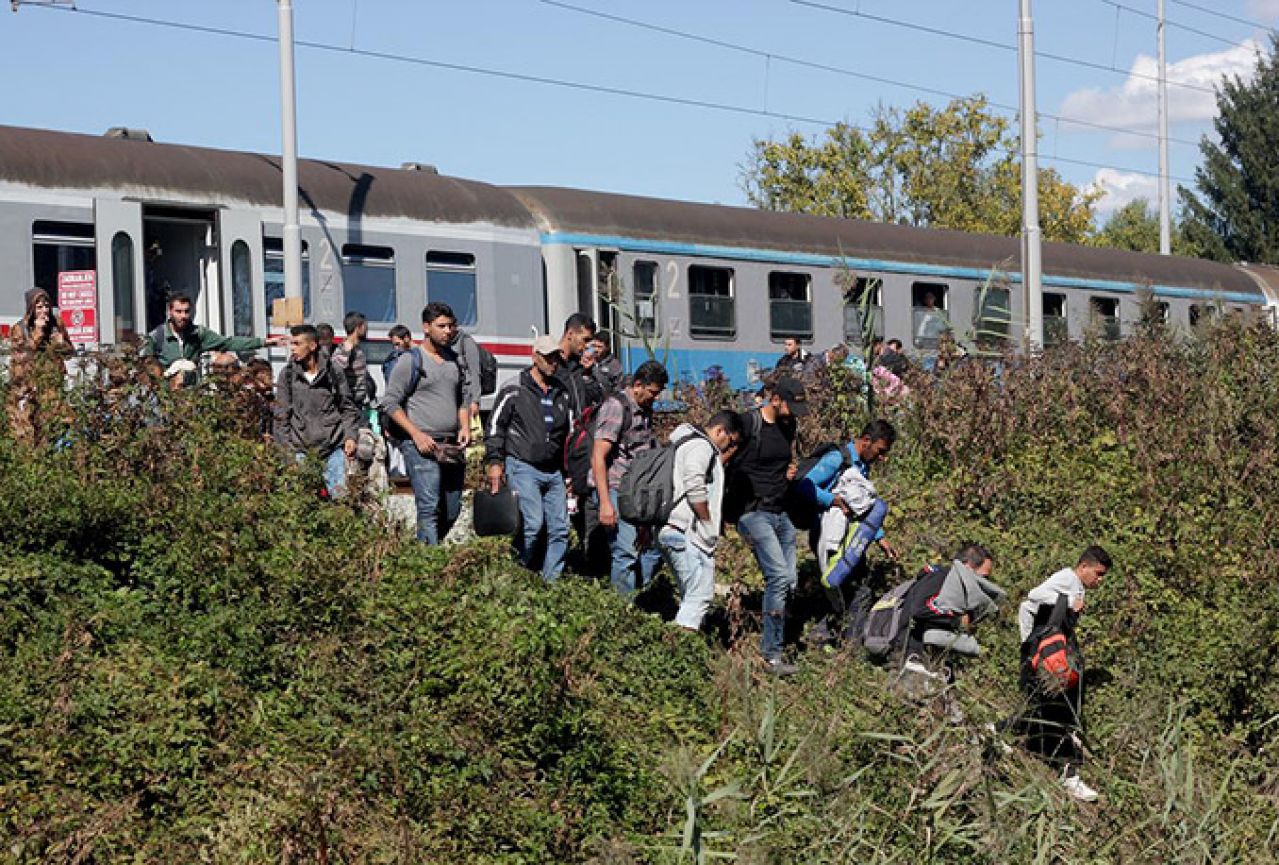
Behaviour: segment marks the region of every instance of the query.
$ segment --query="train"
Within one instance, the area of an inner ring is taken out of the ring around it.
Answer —
[[[1021,343],[1026,312],[1016,238],[553,187],[506,187],[441,174],[431,165],[410,162],[393,169],[308,159],[298,161],[305,320],[339,325],[347,311],[362,311],[370,321],[369,355],[375,365],[388,349],[387,330],[400,322],[417,332],[421,308],[430,300],[450,303],[462,327],[497,356],[503,379],[527,365],[532,337],[558,329],[572,312],[594,317],[628,369],[655,354],[678,381],[698,381],[711,369],[741,388],[775,362],[788,336],[819,349],[845,343],[858,347],[871,335],[902,338],[907,352],[926,358],[947,335],[965,348]],[[165,295],[179,290],[193,297],[196,321],[226,334],[264,336],[272,331],[273,300],[283,296],[281,165],[278,156],[160,143],[143,130],[115,128],[99,136],[0,125],[0,332],[23,315],[23,294],[33,286],[45,287],[77,325],[72,334],[85,346],[108,346],[136,339],[163,323]],[[1279,303],[1279,269],[1046,242],[1042,252],[1045,343],[1081,338],[1091,329],[1106,338],[1123,338],[1153,306],[1172,328],[1187,330],[1221,314],[1262,315],[1274,322]]]

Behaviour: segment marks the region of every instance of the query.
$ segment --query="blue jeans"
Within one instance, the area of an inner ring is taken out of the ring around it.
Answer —
[[[343,492],[346,474],[346,458],[344,450],[340,447],[324,458],[323,478],[326,490],[330,499],[335,499]],[[300,464],[305,460],[306,454],[298,451],[294,456]]]
[[[751,547],[765,579],[765,591],[763,603],[763,626],[761,640],[761,654],[768,660],[780,659],[782,650],[787,602],[797,583],[796,529],[786,514],[761,511],[752,511],[742,516],[737,524],[739,532]]]
[[[507,482],[517,497],[522,519],[522,536],[516,539],[515,548],[521,563],[530,569],[534,568],[538,558],[539,537],[544,527],[546,531],[545,553],[542,557],[541,573],[546,582],[553,582],[562,572],[567,551],[569,535],[566,487],[560,471],[543,472],[518,459],[507,456],[505,463]]]
[[[639,528],[619,518],[615,527],[604,529],[609,544],[611,557],[610,577],[613,586],[620,594],[631,595],[650,582],[661,561],[661,554],[651,542],[641,550],[639,546]],[[617,508],[617,490],[609,490],[609,497],[615,512]]]
[[[400,442],[400,451],[403,456],[414,493],[417,515],[416,540],[433,545],[438,544],[447,534],[459,516],[465,473],[465,464],[442,465],[432,458],[421,455],[411,439]]]
[[[674,622],[681,626],[693,630],[699,629],[714,596],[714,559],[688,541],[685,534],[667,526],[658,534],[658,546],[675,575],[681,595],[681,603]]]

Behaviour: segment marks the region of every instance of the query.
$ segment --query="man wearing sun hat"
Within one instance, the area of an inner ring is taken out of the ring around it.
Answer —
[[[730,479],[725,501],[733,504],[739,532],[751,547],[765,579],[761,652],[768,671],[780,675],[792,674],[796,669],[782,659],[782,648],[786,610],[789,598],[797,583],[796,529],[787,514],[784,503],[788,485],[796,470],[793,451],[797,428],[796,420],[810,411],[803,384],[791,377],[783,377],[765,386],[763,403],[743,415],[742,443],[730,464]]]
[[[571,422],[572,410],[570,397],[555,378],[561,359],[559,340],[544,334],[533,341],[531,366],[498,393],[488,426],[485,444],[486,475],[490,490],[496,493],[504,482],[509,483],[518,500],[523,526],[514,546],[523,566],[537,570],[539,561],[543,579],[554,582],[563,569],[569,536],[566,487],[561,469],[563,453]],[[539,555],[539,540],[544,528],[546,537],[543,554]]]

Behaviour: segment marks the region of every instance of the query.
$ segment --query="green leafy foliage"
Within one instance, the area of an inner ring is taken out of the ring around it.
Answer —
[[[1082,631],[1089,662],[1087,780],[1104,792],[1101,805],[1080,807],[1064,796],[1052,771],[1018,749],[1005,756],[982,725],[1018,711],[1016,627],[1007,613],[978,632],[986,652],[963,668],[948,699],[966,718],[949,723],[940,701],[903,696],[890,672],[864,664],[851,650],[803,655],[798,677],[768,680],[754,663],[756,570],[739,538],[727,537],[716,566],[729,587],[718,640],[681,634],[599,585],[567,577],[553,587],[515,567],[499,541],[428,551],[377,519],[316,498],[318,466],[296,466],[243,432],[223,391],[157,395],[142,382],[44,395],[55,419],[35,447],[0,437],[0,862],[34,862],[848,862],[1275,862],[1279,729],[1279,560],[1272,539],[1279,535],[1279,350],[1270,329],[1228,319],[1193,340],[1175,339],[1153,320],[1132,340],[1061,346],[1038,357],[955,363],[940,376],[908,375],[909,394],[879,404],[902,434],[877,484],[893,506],[887,531],[913,570],[970,537],[995,548],[998,580],[1015,598],[1094,541],[1108,546],[1118,565],[1089,600]],[[871,416],[856,371],[837,365],[813,382],[815,411],[801,429],[805,447],[852,433]],[[688,401],[695,421],[734,397],[711,387]],[[886,584],[902,573],[874,558],[872,576]],[[800,596],[812,600],[814,573],[805,563]]]

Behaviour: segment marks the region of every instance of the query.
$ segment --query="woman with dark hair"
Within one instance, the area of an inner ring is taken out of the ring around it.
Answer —
[[[69,354],[73,349],[70,337],[55,308],[47,291],[37,287],[25,292],[26,311],[23,317],[11,328],[10,337],[15,355],[20,352],[38,352],[50,350],[60,354]]]
[[[34,288],[25,293],[26,313],[10,330],[11,349],[10,386],[6,407],[11,431],[16,440],[33,445],[37,437],[37,428],[45,425],[50,406],[43,406],[43,391],[51,391],[55,401],[61,392],[62,378],[65,373],[65,356],[73,352],[73,344],[53,305],[49,293],[41,288]],[[46,373],[42,359],[57,359]]]

